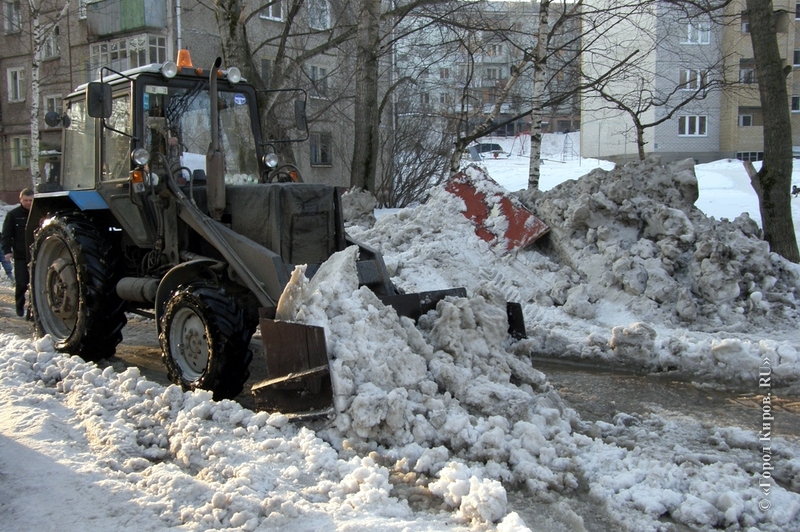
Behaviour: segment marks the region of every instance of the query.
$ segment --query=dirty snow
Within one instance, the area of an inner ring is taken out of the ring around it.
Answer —
[[[500,256],[475,235],[458,199],[435,189],[425,206],[360,219],[350,233],[383,252],[394,281],[407,292],[465,286],[469,297],[448,299],[416,324],[385,307],[368,289],[358,288],[352,248],[338,254],[309,281],[298,270],[280,305],[281,316],[324,327],[332,362],[338,415],[330,425],[313,429],[296,426],[281,415],[250,412],[232,401],[214,402],[206,392],[186,393],[145,380],[135,368],[119,373],[55,353],[48,339],[31,340],[0,333],[0,470],[3,495],[1,530],[76,528],[84,530],[322,530],[592,530],[582,514],[585,502],[597,508],[607,529],[646,531],[682,525],[691,530],[788,530],[800,528],[800,437],[770,437],[767,463],[760,417],[749,427],[713,427],[682,417],[616,415],[612,423],[584,421],[562,400],[536,366],[537,356],[586,360],[691,378],[700,385],[758,391],[759,367],[769,361],[772,394],[798,393],[800,269],[770,253],[756,235],[759,210],[742,181],[740,165],[723,161],[694,168],[684,162],[662,167],[652,162],[612,170],[613,165],[584,159],[560,161],[559,136],[553,136],[541,179],[544,193],[518,195],[552,228],[548,241],[525,251]],[[509,156],[480,162],[487,173],[513,191],[525,186],[528,159],[510,139],[503,145]],[[505,334],[504,300],[522,302],[529,338],[515,343]]]

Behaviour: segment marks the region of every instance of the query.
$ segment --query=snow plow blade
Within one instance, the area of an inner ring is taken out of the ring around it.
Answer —
[[[475,224],[475,233],[503,255],[526,247],[541,237],[549,231],[549,227],[479,168],[471,166],[448,179],[444,189],[464,201],[466,208],[463,214]]]

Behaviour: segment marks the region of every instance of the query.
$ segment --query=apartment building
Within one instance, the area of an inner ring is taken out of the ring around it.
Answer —
[[[396,44],[396,79],[413,80],[413,93],[403,100],[398,112],[402,115],[415,114],[424,115],[433,121],[464,120],[468,131],[483,122],[492,111],[526,52],[534,46],[539,17],[539,7],[537,3],[492,1],[470,4],[455,16],[462,18],[464,29],[453,21],[430,24],[427,17],[422,19],[419,30],[406,31],[407,37]],[[554,38],[551,48],[558,48],[548,59],[547,80],[545,88],[545,100],[559,102],[546,107],[543,125],[545,132],[562,132],[580,129],[580,111],[579,96],[574,92],[578,82],[579,63],[575,60],[579,46],[579,20],[576,16],[563,24],[560,33]],[[522,75],[502,102],[495,124],[502,126],[494,134],[512,135],[529,131],[533,77],[532,64],[528,62]],[[563,4],[552,4],[550,23],[559,18],[557,14],[563,10]],[[406,22],[411,30],[417,22],[412,18]],[[560,101],[559,94],[571,93]]]
[[[39,20],[48,31],[40,61],[40,166],[44,172],[58,168],[61,130],[47,127],[43,119],[48,110],[61,111],[61,100],[79,85],[98,78],[104,66],[118,71],[175,58],[178,48],[189,48],[194,65],[209,69],[216,57],[222,55],[218,26],[210,4],[195,0],[78,0],[58,19],[65,0],[43,0]],[[349,185],[349,167],[352,150],[352,109],[345,94],[351,90],[352,64],[345,44],[324,53],[315,55],[295,68],[281,85],[302,88],[308,93],[309,141],[293,145],[295,158],[306,180],[343,186]],[[30,117],[34,19],[27,3],[20,0],[2,0],[3,27],[0,36],[0,66],[6,77],[6,83],[0,85],[0,199],[13,204],[21,188],[31,185],[29,162],[31,139]],[[247,29],[263,79],[269,80],[279,44],[272,44],[285,28],[288,4],[278,0],[248,18]],[[348,13],[333,11],[334,5],[325,0],[310,1],[295,22],[303,26],[286,45],[290,60],[324,41],[326,34],[338,18],[346,18]],[[336,86],[335,94],[327,88]]]
[[[687,12],[663,1],[627,14],[627,18],[602,29],[604,34],[597,39],[597,45],[583,56],[584,70],[597,74],[607,71],[634,52],[639,52],[630,67],[621,69],[625,74],[607,84],[605,89],[620,95],[629,94],[624,103],[636,102],[640,107],[624,106],[638,110],[637,119],[647,126],[643,133],[645,155],[656,154],[664,161],[692,158],[699,162],[730,158],[757,160],[763,157],[763,124],[744,0],[737,0],[713,15]],[[634,119],[617,103],[612,103],[596,91],[588,90],[582,100],[582,118],[581,150],[583,155],[621,161],[638,157]],[[778,15],[778,41],[785,64],[796,66],[786,80],[792,96],[786,106],[792,106],[792,125],[800,126],[800,80],[794,72],[800,65],[800,50],[794,51],[800,19],[800,4],[776,0],[774,6]],[[800,147],[800,127],[793,127],[793,144]],[[596,7],[609,6],[614,3],[603,0],[593,3]]]

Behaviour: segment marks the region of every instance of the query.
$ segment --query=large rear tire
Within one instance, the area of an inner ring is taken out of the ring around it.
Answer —
[[[182,287],[175,291],[167,302],[162,320],[160,340],[165,364],[171,381],[186,390],[201,389],[212,391],[215,400],[235,398],[240,392],[249,376],[249,365],[252,359],[249,343],[255,328],[248,324],[245,313],[237,304],[235,299],[222,288],[197,282]]]
[[[120,275],[120,253],[109,234],[86,216],[80,213],[58,213],[51,217],[44,219],[35,233],[30,268],[32,315],[36,332],[38,336],[50,335],[57,350],[82,357],[86,360],[95,361],[112,356],[122,339],[121,331],[127,321],[124,312],[124,301],[117,296],[115,287]]]

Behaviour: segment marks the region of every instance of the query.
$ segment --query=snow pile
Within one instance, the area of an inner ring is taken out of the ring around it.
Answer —
[[[471,224],[462,214],[464,203],[441,189],[433,190],[426,205],[379,218],[372,229],[352,228],[355,237],[383,252],[395,283],[408,292],[463,285],[472,293],[522,303],[530,339],[527,346],[531,353],[544,356],[611,361],[651,371],[674,371],[700,381],[740,386],[752,381],[763,358],[774,364],[774,385],[787,386],[800,377],[799,344],[795,333],[800,295],[800,269],[768,250],[767,244],[756,236],[757,225],[745,215],[733,221],[708,219],[692,204],[697,198],[697,184],[690,161],[663,166],[651,161],[607,171],[598,169],[578,180],[566,182],[547,192],[520,195],[551,228],[549,237],[512,256],[498,257],[473,233]],[[768,339],[751,334],[766,328],[774,332]]]
[[[570,460],[559,461],[553,456],[538,457],[548,441],[562,435],[567,438],[578,418],[545,383],[545,376],[533,368],[528,357],[519,357],[508,340],[506,312],[480,295],[472,298],[448,298],[421,320],[419,330],[408,318],[400,318],[366,287],[359,288],[356,267],[357,246],[353,246],[327,260],[310,281],[304,277],[302,268],[297,269],[278,306],[278,317],[325,327],[337,413],[332,426],[320,433],[333,443],[348,439],[347,446],[388,447],[393,458],[407,464],[409,471],[430,476],[455,475],[462,480],[456,488],[437,487],[453,484],[442,480],[430,487],[433,493],[439,494],[464,517],[496,520],[503,516],[505,494],[499,481],[552,487],[561,490],[574,488],[578,483],[569,467]],[[465,461],[486,464],[473,471],[466,468]],[[492,508],[482,508],[478,501],[483,500]]]
[[[254,413],[231,401],[214,402],[209,391],[183,392],[176,386],[163,387],[142,378],[134,367],[118,374],[110,367],[101,370],[94,364],[55,353],[49,336],[34,343],[0,334],[0,396],[7,408],[27,408],[27,415],[6,421],[20,438],[48,430],[57,433],[49,452],[58,452],[60,463],[79,462],[84,474],[103,482],[107,489],[136,504],[128,516],[112,516],[140,530],[154,530],[177,526],[189,530],[226,529],[230,530],[285,529],[302,524],[305,530],[367,522],[376,530],[395,529],[397,521],[406,526],[420,520],[428,530],[452,530],[453,514],[432,510],[420,516],[392,492],[390,480],[398,475],[380,463],[379,455],[337,451],[310,430],[294,426],[281,414]],[[506,507],[505,489],[497,482],[464,474],[464,469],[455,465],[430,490],[461,511],[463,523],[500,520],[508,514],[512,523],[519,518]],[[156,529],[151,522],[154,517],[162,522]]]
[[[662,167],[655,161],[618,167],[610,172],[598,169],[579,180],[565,182],[535,200],[537,210],[558,235],[552,240],[560,258],[578,272],[591,287],[620,289],[635,297],[642,296],[638,310],[645,315],[659,313],[661,319],[691,323],[694,328],[738,330],[796,319],[800,287],[800,274],[796,266],[769,252],[768,244],[757,236],[758,225],[745,214],[733,221],[709,219],[693,205],[698,198],[698,188],[691,159]]]
[[[508,513],[506,486],[524,486],[528,498],[546,500],[575,492],[584,482],[591,498],[614,514],[622,514],[630,530],[652,530],[664,515],[689,526],[782,526],[795,520],[800,512],[800,496],[785,490],[775,497],[783,507],[767,514],[757,507],[762,495],[756,483],[759,464],[757,438],[751,434],[744,445],[738,432],[729,437],[694,426],[692,436],[702,438],[693,448],[665,450],[652,444],[665,433],[679,431],[681,427],[655,416],[642,420],[620,414],[617,424],[584,424],[532,367],[525,353],[528,342],[509,343],[504,312],[484,295],[446,299],[421,320],[418,328],[386,307],[367,288],[357,288],[356,246],[333,256],[309,282],[298,269],[278,306],[282,317],[326,328],[337,416],[330,426],[317,434],[340,450],[351,449],[364,454],[375,450],[414,483],[440,498],[464,522],[498,521]],[[791,483],[796,471],[790,467],[780,473],[781,482]],[[700,448],[711,439],[719,451]],[[687,434],[671,435],[677,441],[690,441]],[[645,326],[634,334],[653,335]]]

